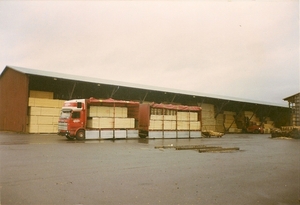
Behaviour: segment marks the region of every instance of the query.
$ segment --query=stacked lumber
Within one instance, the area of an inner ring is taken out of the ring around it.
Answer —
[[[251,111],[244,111],[244,116],[249,118],[250,122],[250,123],[254,124],[259,125],[261,124],[260,120],[256,115],[256,114]]]
[[[134,118],[116,118],[98,117],[93,117],[93,118],[88,120],[87,125],[87,127],[91,128],[104,129],[133,129],[135,124],[135,122]]]
[[[237,113],[229,111],[225,111],[223,112],[224,116],[224,126],[226,130],[230,133],[242,132],[241,131],[241,130],[237,128],[237,126],[235,122],[235,118],[236,114]]]
[[[88,114],[89,120],[88,118],[87,126],[88,128],[97,129],[131,129],[135,128],[135,119],[133,118],[128,118],[128,108],[126,107],[120,107],[98,106],[90,106],[89,111],[88,109]]]
[[[174,110],[170,110],[158,108],[151,108],[150,122],[149,129],[152,130],[176,130],[177,123],[176,122],[177,118],[176,111]]]
[[[271,130],[275,128],[274,124],[274,120],[273,122],[269,117],[267,117],[264,124],[264,133],[269,133],[267,134],[271,133]]]
[[[179,111],[163,109],[155,108],[151,108],[150,122],[149,129],[152,130],[168,130],[172,131],[179,130],[200,130],[201,128],[201,123],[198,119],[198,113],[196,112],[183,111]]]
[[[216,122],[215,118],[214,105],[210,104],[201,104],[202,112],[202,120],[203,126],[202,124],[203,131],[215,130],[216,128]],[[222,126],[223,128],[223,124],[222,122]]]
[[[215,131],[218,132],[224,133],[225,132],[224,125],[224,114],[218,114],[216,118],[216,127]]]
[[[27,132],[32,133],[57,133],[58,127],[58,122],[60,114],[61,108],[63,105],[64,101],[62,100],[52,99],[53,97],[53,93],[51,92],[35,91],[30,91],[30,93],[28,101],[28,107],[29,109],[27,121]]]
[[[53,92],[40,91],[30,90],[29,97],[36,98],[51,99],[53,99]]]
[[[126,118],[128,114],[127,113],[127,107],[118,107],[100,106],[90,106],[89,110],[88,111],[88,116],[91,117],[115,117]]]

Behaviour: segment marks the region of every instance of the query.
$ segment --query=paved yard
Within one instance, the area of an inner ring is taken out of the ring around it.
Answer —
[[[252,135],[248,134],[226,135],[222,138],[148,140],[144,139],[107,141],[91,140],[83,142],[69,141],[62,137],[54,135],[35,135],[0,132],[1,198],[1,205],[12,204],[59,204],[123,204],[133,205],[150,204],[202,204],[206,205],[217,204],[227,205],[240,204],[246,205],[261,204],[287,205],[300,204],[300,140],[271,139],[269,135]],[[155,149],[156,145],[209,145],[227,147],[240,147],[240,151],[221,153],[202,153],[192,150]]]

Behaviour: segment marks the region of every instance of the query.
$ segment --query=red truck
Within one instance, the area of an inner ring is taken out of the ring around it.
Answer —
[[[79,140],[90,139],[107,139],[130,138],[146,137],[153,138],[190,138],[201,137],[201,108],[197,106],[189,106],[165,104],[158,104],[154,103],[140,104],[139,102],[118,100],[110,99],[102,100],[91,98],[89,99],[80,99],[65,101],[61,111],[61,113],[58,124],[58,134],[64,136],[69,139],[75,139]]]
[[[80,99],[65,101],[61,111],[61,113],[58,124],[58,134],[64,136],[69,139],[73,139],[82,140],[86,139],[125,138],[133,138],[138,137],[138,122],[139,104],[138,102],[109,99],[102,100],[92,98],[88,99]]]

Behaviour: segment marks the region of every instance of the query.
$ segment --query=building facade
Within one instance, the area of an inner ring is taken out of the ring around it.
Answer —
[[[288,101],[289,108],[291,109],[290,120],[290,125],[295,126],[300,126],[300,93],[297,93],[297,94],[290,96],[286,98],[283,99],[286,101]]]

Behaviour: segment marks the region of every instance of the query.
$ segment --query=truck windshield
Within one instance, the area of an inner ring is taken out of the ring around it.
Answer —
[[[71,110],[62,110],[61,113],[60,118],[68,119],[69,118],[71,114]]]

